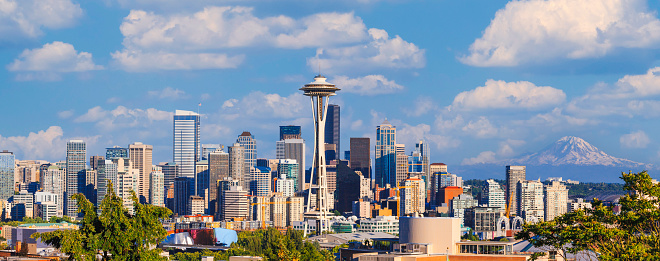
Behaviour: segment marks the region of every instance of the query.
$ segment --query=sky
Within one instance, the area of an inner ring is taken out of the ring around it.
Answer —
[[[159,0],[114,0],[92,1],[58,0],[0,0],[0,149],[14,151],[18,159],[64,160],[68,139],[84,139],[88,145],[88,155],[104,155],[106,147],[141,142],[154,145],[154,163],[172,160],[172,116],[175,109],[197,111],[202,114],[201,143],[232,144],[243,131],[250,131],[258,141],[258,158],[274,158],[279,125],[300,125],[309,149],[314,141],[310,100],[297,90],[320,73],[342,90],[330,102],[341,106],[341,150],[349,150],[349,137],[375,137],[376,128],[385,118],[398,128],[397,143],[405,144],[408,153],[421,138],[431,145],[431,161],[456,166],[492,162],[539,150],[564,136],[578,136],[611,155],[645,163],[660,164],[660,58],[660,2],[633,0],[554,0],[538,1],[464,0],[460,1],[350,0],[325,1],[311,0],[211,0],[189,1]]]

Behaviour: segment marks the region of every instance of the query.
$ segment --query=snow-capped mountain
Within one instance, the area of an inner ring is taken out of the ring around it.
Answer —
[[[616,157],[609,155],[579,137],[570,136],[566,136],[555,142],[541,151],[531,154],[525,155],[517,159],[507,160],[510,163],[528,165],[550,165],[554,166],[567,165],[592,166],[606,166],[631,167],[635,168],[640,167],[651,167],[650,165]]]

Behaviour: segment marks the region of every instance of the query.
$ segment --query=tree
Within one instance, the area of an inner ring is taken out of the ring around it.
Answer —
[[[127,209],[123,205],[123,200],[116,195],[111,182],[108,182],[108,192],[101,203],[99,215],[95,206],[80,193],[71,197],[77,201],[78,211],[83,213],[84,217],[77,230],[68,229],[42,233],[36,233],[31,236],[40,239],[44,242],[57,248],[69,255],[71,259],[80,261],[87,260],[96,260],[97,253],[101,254],[103,260],[167,260],[159,256],[161,250],[154,247],[166,237],[166,232],[158,219],[169,217],[171,213],[168,209],[151,205],[144,205],[139,202],[136,195],[133,191],[132,196],[134,208],[134,214],[129,214]]]
[[[558,217],[551,221],[525,225],[522,231],[515,235],[517,239],[529,240],[534,246],[549,249],[556,250],[558,254],[565,258],[567,254],[585,253],[601,260],[660,260],[660,184],[654,183],[646,171],[638,173],[622,173],[622,178],[625,183],[624,189],[630,192],[619,199],[622,212],[618,214],[614,213],[612,206],[605,206],[600,200],[593,200],[592,209],[581,210],[570,212]]]

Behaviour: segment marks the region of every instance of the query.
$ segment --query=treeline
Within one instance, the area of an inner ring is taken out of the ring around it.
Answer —
[[[267,260],[310,260],[314,261],[333,260],[335,251],[321,250],[319,244],[305,241],[302,231],[294,230],[289,228],[286,233],[282,233],[276,229],[272,228],[262,229],[254,231],[246,231],[238,233],[238,241],[232,244],[230,248],[226,251],[216,252],[205,250],[201,252],[191,253],[177,253],[173,256],[175,260],[184,261],[196,261],[200,260],[202,256],[214,256],[214,260],[226,260],[231,256],[260,256]]]
[[[569,198],[584,198],[590,195],[622,195],[626,193],[624,186],[624,184],[618,183],[586,183],[572,184],[564,183],[569,190]],[[475,199],[483,190],[485,185],[485,180],[476,179],[464,180],[464,186],[471,186],[470,192]],[[495,179],[502,187],[504,189],[506,189],[506,181]],[[543,181],[544,184],[551,184],[547,181]]]

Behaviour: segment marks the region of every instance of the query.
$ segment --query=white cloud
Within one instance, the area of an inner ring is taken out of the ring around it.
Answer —
[[[223,109],[225,115],[249,116],[255,118],[294,118],[299,117],[302,115],[310,115],[309,108],[309,98],[299,93],[294,93],[288,96],[282,96],[278,94],[269,94],[258,91],[254,91],[239,100],[235,99],[231,99],[224,102]]]
[[[648,70],[645,74],[635,75],[627,75],[621,78],[614,84],[599,83],[592,87],[585,95],[576,98],[567,104],[567,111],[576,115],[593,116],[598,116],[619,115],[629,117],[637,116],[650,117],[655,117],[660,116],[660,102],[657,100],[660,95],[660,67],[656,67]]]
[[[226,100],[223,104],[222,107],[223,109],[227,108],[231,108],[235,106],[235,104],[239,101],[236,99],[228,99],[230,100]]]
[[[115,52],[111,54],[114,60],[126,71],[139,72],[159,70],[187,70],[210,69],[221,69],[236,68],[243,63],[245,56],[243,55],[228,56],[227,54],[217,53],[180,53],[158,52],[149,52],[135,51],[124,49],[124,50]]]
[[[169,100],[184,99],[188,97],[188,95],[182,90],[173,88],[169,86],[161,90],[148,91],[148,96],[161,99],[171,99]]]
[[[354,131],[361,129],[363,125],[363,121],[361,120],[355,120],[357,121],[353,121],[350,126],[350,129]]]
[[[85,52],[77,52],[71,44],[55,41],[56,42],[44,44],[42,48],[38,48],[30,50],[28,49],[24,50],[15,61],[7,66],[9,71],[55,72],[79,72],[103,69],[103,66],[97,65],[92,61],[92,54]]]
[[[520,64],[540,62],[556,59],[577,59],[603,56],[617,48],[655,48],[660,41],[660,22],[655,13],[648,10],[645,0],[551,0],[543,1],[536,0],[532,1],[510,1],[504,9],[499,10],[481,37],[470,46],[470,54],[459,59],[464,63],[476,66],[515,66]]]
[[[88,112],[76,118],[73,122],[94,122],[99,129],[106,132],[109,132],[119,128],[134,128],[138,127],[145,128],[150,127],[154,122],[161,121],[171,121],[173,116],[173,112],[161,111],[154,108],[142,109],[130,109],[120,105],[111,111],[105,110],[99,106],[97,106],[88,110]]]
[[[134,9],[125,17],[120,29],[123,36],[124,49],[113,53],[113,58],[124,70],[131,71],[216,69],[235,68],[243,62],[244,58],[243,54],[227,55],[238,48],[253,47],[286,48],[292,49],[307,48],[330,48],[340,45],[354,44],[364,42],[370,39],[366,26],[360,18],[351,13],[319,13],[298,19],[282,15],[269,17],[256,17],[253,13],[253,8],[237,6],[209,6],[196,13],[164,15]],[[375,63],[398,64],[401,49],[415,45],[407,43],[397,36],[395,39],[371,43],[381,50],[381,54],[373,58]]]
[[[426,62],[425,57],[425,50],[418,47],[414,44],[404,40],[398,35],[391,39],[387,32],[380,29],[372,28],[367,31],[371,39],[369,43],[346,47],[334,48],[319,48],[315,57],[311,57],[307,59],[307,65],[314,70],[320,65],[324,72],[336,73],[341,72],[349,72],[357,70],[362,71],[371,71],[376,69],[389,68],[423,68]]]
[[[478,138],[487,138],[496,136],[498,134],[498,130],[486,117],[482,116],[475,121],[470,121],[461,129],[464,131]]]
[[[454,99],[452,104],[452,108],[461,109],[478,109],[511,108],[537,109],[550,107],[564,102],[566,95],[562,90],[547,86],[537,86],[530,82],[525,81],[513,82],[498,81],[490,79],[486,81],[485,85],[469,91],[459,93]]]
[[[389,80],[382,75],[367,75],[367,76],[355,78],[350,78],[346,76],[338,76],[331,80],[342,92],[355,93],[362,95],[370,95],[387,94],[401,91],[405,88],[398,84],[393,80]]]
[[[0,5],[0,41],[15,41],[21,38],[35,38],[43,34],[42,28],[56,29],[68,27],[72,26],[83,15],[83,11],[78,4],[73,3],[71,0],[1,0]]]
[[[62,128],[58,126],[52,126],[47,129],[36,132],[31,132],[26,136],[18,136],[4,137],[0,135],[0,147],[16,153],[16,158],[29,159],[44,159],[53,161],[62,159],[65,155],[66,151],[66,143],[69,139],[65,138]],[[92,136],[88,137],[73,137],[70,139],[82,139],[87,143],[88,147],[96,143],[100,136]]]
[[[620,143],[622,147],[627,148],[646,148],[649,143],[650,143],[650,139],[649,138],[645,132],[641,130],[627,134],[622,135],[620,138]]]
[[[424,97],[420,96],[413,102],[412,106],[406,107],[403,108],[404,113],[408,116],[418,117],[427,113],[432,110],[437,109],[437,107],[433,99],[432,99],[428,97]]]
[[[455,148],[459,146],[461,142],[458,140],[449,136],[438,135],[436,134],[432,134],[431,126],[426,124],[419,124],[413,126],[405,123],[397,129],[397,143],[411,145],[415,144],[421,140],[425,140],[431,144],[435,144],[437,148],[441,150],[451,148]]]
[[[475,157],[471,158],[465,158],[461,163],[461,165],[469,165],[482,164],[495,162],[495,156],[496,156],[495,152],[491,151],[484,151]]]
[[[546,127],[550,127],[556,129],[563,129],[567,127],[576,126],[593,125],[599,122],[596,120],[585,118],[580,118],[567,115],[564,114],[562,109],[558,108],[554,108],[551,112],[538,114],[534,116],[528,120],[521,123],[527,126]]]
[[[61,111],[57,113],[59,118],[64,119],[70,118],[74,114],[74,110],[64,110],[66,111]]]

